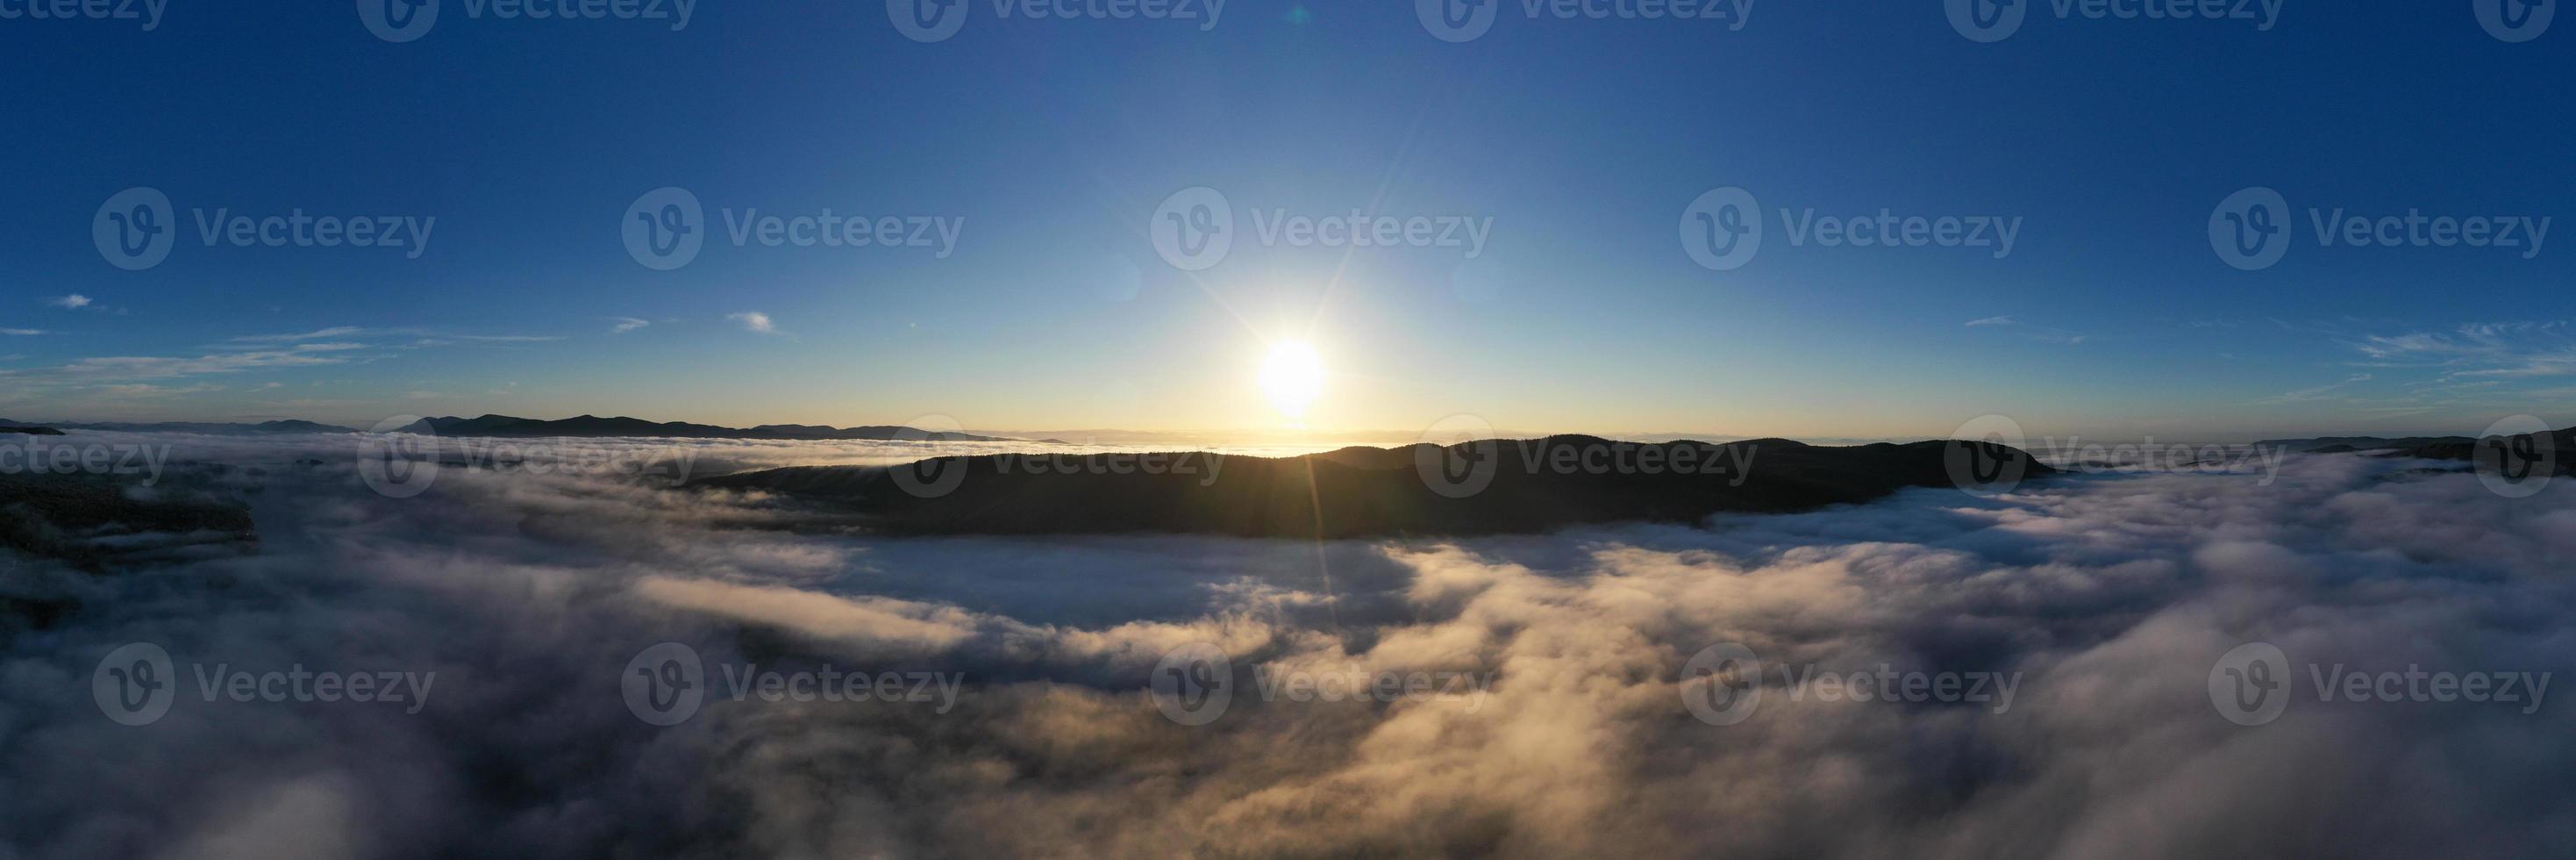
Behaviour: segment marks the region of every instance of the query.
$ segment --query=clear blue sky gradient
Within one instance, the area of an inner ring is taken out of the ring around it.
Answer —
[[[897,423],[936,413],[980,429],[1275,427],[1252,381],[1265,339],[1311,337],[1335,372],[1310,428],[1403,431],[1461,412],[1516,429],[1828,437],[1938,436],[1986,412],[2012,415],[2033,433],[2220,438],[2341,431],[2473,431],[2514,412],[2564,423],[2576,398],[2576,349],[2567,326],[2576,225],[2530,260],[2518,249],[2318,246],[2309,207],[2378,214],[2564,216],[2576,177],[2576,20],[2519,45],[2489,36],[2467,3],[2287,3],[2268,32],[2247,21],[2062,19],[2042,0],[2012,38],[1981,45],[1954,31],[1939,0],[1756,0],[1746,22],[1531,19],[1511,0],[1481,39],[1433,39],[1408,2],[1227,3],[1218,22],[1002,19],[982,0],[953,39],[921,44],[896,31],[883,4],[698,3],[689,22],[498,20],[447,0],[433,31],[402,45],[376,38],[347,4],[175,4],[150,32],[129,21],[0,19],[2,329],[0,349],[0,415],[21,419],[373,420],[402,413],[618,414],[727,423]],[[196,210],[436,216],[426,250],[204,247],[194,238]],[[1250,239],[1252,210],[1490,217],[1491,241],[1473,262],[1453,248],[1268,247]],[[958,248],[768,248],[723,242],[723,209],[806,214],[962,216]],[[1780,208],[1834,215],[1995,215],[2022,220],[2014,251],[1792,245]],[[632,260],[617,231],[628,204],[662,185],[691,189],[718,235],[684,268],[656,272]],[[1201,184],[1227,195],[1240,231],[1231,255],[1202,273],[1166,266],[1145,232],[1165,196]],[[1717,186],[1745,187],[1765,206],[1766,245],[1740,270],[1695,265],[1677,239],[1683,207]],[[167,193],[183,234],[166,262],[139,272],[109,266],[90,238],[100,204],[133,185]],[[2297,240],[2278,266],[2241,272],[2214,253],[2206,229],[2214,205],[2249,185],[2280,190]]]

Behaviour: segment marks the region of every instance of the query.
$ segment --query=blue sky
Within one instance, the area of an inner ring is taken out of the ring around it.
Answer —
[[[158,21],[33,18],[0,0],[7,193],[1,216],[1,414],[15,419],[313,419],[364,425],[394,414],[609,414],[728,423],[902,423],[937,414],[980,429],[1274,430],[1284,422],[1253,383],[1270,340],[1311,339],[1333,374],[1304,426],[1313,431],[1411,430],[1463,412],[1508,429],[1823,437],[1938,436],[1983,413],[2011,415],[2032,433],[2221,438],[2345,431],[2473,431],[2518,412],[2562,423],[2576,393],[2567,293],[2576,246],[2526,240],[2572,198],[2576,22],[2516,44],[2491,34],[2470,3],[2282,4],[2268,21],[2099,17],[2033,0],[2009,37],[1981,44],[1952,26],[1940,0],[1754,0],[1741,20],[1635,20],[1605,0],[1567,17],[1499,0],[1489,30],[1463,42],[1438,39],[1409,3],[1227,3],[1196,20],[1006,17],[980,0],[944,41],[908,39],[881,4],[692,4],[688,21],[501,17],[498,6],[449,0],[415,40],[387,42],[351,7],[171,4]],[[418,248],[204,243],[209,218],[295,213],[431,224]],[[1833,246],[1792,226],[1814,215],[1983,219],[2016,225],[2013,248]],[[729,223],[824,212],[954,228],[924,248],[735,245]],[[2522,247],[2320,244],[2312,219],[2334,212],[2512,222]],[[1274,215],[1321,219],[1353,213],[1485,228],[1483,246],[1335,247],[1263,235]],[[1686,206],[1724,186],[1758,200],[1764,243],[1740,268],[1708,269],[1685,250]],[[1197,272],[1169,264],[1150,229],[1174,193],[1216,189],[1235,222],[1231,251]],[[633,204],[663,186],[698,200],[704,247],[675,269],[648,268],[621,237]],[[158,189],[171,206],[168,256],[130,271],[95,242],[104,203],[134,186]],[[2279,192],[2285,255],[2243,271],[2212,246],[2214,209],[2252,186]]]

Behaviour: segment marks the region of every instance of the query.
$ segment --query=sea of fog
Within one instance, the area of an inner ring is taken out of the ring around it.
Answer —
[[[158,468],[119,475],[135,493],[239,498],[257,523],[256,544],[204,544],[157,564],[97,572],[0,551],[8,594],[77,602],[76,612],[12,634],[0,652],[0,857],[1707,856],[1778,857],[2576,856],[2576,736],[2558,684],[2576,664],[2576,480],[2510,499],[2448,464],[2320,454],[2052,477],[1997,495],[1913,489],[1873,504],[1792,514],[1468,540],[1312,542],[1165,537],[891,540],[761,495],[674,491],[653,458],[695,477],[776,465],[895,463],[921,455],[908,443],[538,439],[468,451],[399,497],[368,480],[359,437],[80,433],[0,445],[103,446]]]

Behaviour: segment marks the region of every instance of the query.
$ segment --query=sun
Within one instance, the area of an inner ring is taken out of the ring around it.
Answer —
[[[1274,407],[1292,421],[1302,421],[1310,407],[1321,393],[1325,372],[1320,354],[1309,344],[1300,340],[1283,340],[1272,344],[1261,368],[1259,382],[1262,391]]]

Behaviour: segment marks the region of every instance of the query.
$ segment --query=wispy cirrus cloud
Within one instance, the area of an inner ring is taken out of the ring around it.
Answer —
[[[167,379],[199,375],[346,363],[347,359],[325,351],[270,350],[212,354],[194,357],[166,357],[126,356],[85,358],[42,372],[57,375],[69,381],[131,379]]]
[[[2288,392],[2259,401],[2268,404],[2275,404],[2301,402],[2318,400],[2352,385],[2373,380],[2373,374],[2365,373],[2356,373],[2339,382]]]
[[[624,334],[650,326],[650,321],[644,319],[632,317],[608,317],[613,324],[611,334]]]
[[[2464,324],[2450,329],[2408,331],[2391,334],[2326,331],[2335,342],[2358,355],[2348,366],[2430,375],[2408,383],[2427,406],[2529,411],[2539,402],[2568,399],[2562,389],[2531,388],[2532,382],[2576,375],[2576,332],[2567,321],[2517,321]]]
[[[340,326],[299,333],[254,335],[231,338],[229,342],[238,343],[281,343],[332,338],[343,338],[366,335],[373,333],[386,334],[399,334],[403,330],[387,330],[376,332],[353,326]]]
[[[2079,332],[2046,326],[2024,324],[2011,315],[2001,315],[1968,321],[1965,327],[1982,327],[2011,328],[2034,340],[2065,345],[2083,344],[2090,336]]]

